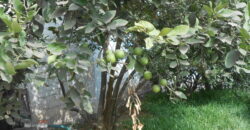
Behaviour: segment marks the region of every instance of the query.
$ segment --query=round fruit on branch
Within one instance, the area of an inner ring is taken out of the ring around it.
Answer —
[[[149,71],[145,71],[143,77],[144,75],[144,79],[149,80],[152,78],[152,73]]]
[[[125,55],[124,51],[120,50],[116,50],[115,52],[115,56],[117,59],[121,59],[125,57]]]
[[[140,47],[136,47],[134,50],[134,54],[137,56],[141,56],[143,53],[143,49]]]
[[[116,62],[116,58],[114,54],[112,53],[108,53],[110,54],[107,54],[106,58],[107,62],[114,63]]]
[[[139,62],[143,65],[147,65],[149,61],[147,57],[143,57],[141,58],[140,58]]]
[[[155,93],[159,93],[161,90],[160,86],[158,85],[153,85],[152,87],[152,91]]]
[[[106,52],[106,55],[114,53],[111,51],[113,50],[106,50],[105,54]]]
[[[162,86],[167,86],[167,80],[165,79],[160,79],[159,84]]]

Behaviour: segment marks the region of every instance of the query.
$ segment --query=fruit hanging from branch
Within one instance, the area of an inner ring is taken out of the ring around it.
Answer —
[[[144,75],[144,79],[149,80],[152,78],[152,73],[149,71],[145,71],[143,77]]]
[[[165,79],[160,79],[159,84],[162,86],[167,86],[167,80]]]
[[[114,54],[112,52],[108,54],[107,53],[106,58],[107,62],[114,63],[116,62],[116,58]]]
[[[144,64],[144,66],[148,64],[149,61],[147,57],[143,57],[139,59],[139,61],[143,66]]]
[[[118,59],[123,59],[125,56],[125,54],[123,50],[116,50],[115,53],[115,57]]]
[[[143,49],[140,47],[136,47],[134,50],[134,54],[137,56],[141,56],[143,53]]]
[[[152,91],[155,93],[159,93],[161,90],[160,86],[155,84],[155,85],[152,86]]]

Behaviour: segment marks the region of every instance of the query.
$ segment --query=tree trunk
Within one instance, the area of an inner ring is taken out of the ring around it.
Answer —
[[[126,70],[126,66],[123,66],[123,67],[120,72],[118,77],[116,77],[114,76],[115,72],[114,70],[111,70],[110,74],[107,72],[102,72],[102,83],[100,96],[99,100],[98,115],[98,125],[99,125],[98,129],[111,130],[113,129],[115,124],[115,120],[113,114],[115,114],[116,116],[115,110],[116,112],[115,105],[117,100],[116,100],[119,90],[120,85],[124,74],[125,74]],[[117,49],[119,49],[121,45],[122,40],[119,38],[117,38],[116,50]],[[109,40],[108,42],[106,38],[106,44],[108,47],[108,44]],[[116,64],[113,64],[113,66],[116,66]],[[105,51],[107,48],[106,46]],[[104,52],[103,55],[105,54]]]

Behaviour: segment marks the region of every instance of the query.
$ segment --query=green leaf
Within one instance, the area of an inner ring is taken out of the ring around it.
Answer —
[[[141,27],[137,26],[132,26],[134,27],[130,27],[125,31],[127,32],[131,32],[135,31],[139,32],[143,32],[145,30]]]
[[[247,32],[248,31],[243,28],[241,28],[240,31],[241,36],[245,39],[247,40],[250,39],[250,34]]]
[[[128,21],[123,19],[117,19],[113,21],[108,25],[109,30],[110,29],[115,29],[119,27],[123,27],[123,26],[127,25]]]
[[[161,31],[159,35],[162,36],[166,36],[172,29],[173,28],[169,28],[165,27],[167,28],[163,28]]]
[[[248,12],[250,18],[250,2],[248,2]]]
[[[87,112],[91,114],[93,113],[93,110],[89,97],[85,96],[85,98],[83,98],[82,105],[83,109]]]
[[[242,2],[236,4],[236,8],[238,9],[246,7],[246,3]]]
[[[186,54],[189,49],[189,46],[187,45],[181,45],[180,47],[179,45],[179,50],[182,54]]]
[[[166,54],[166,56],[164,56],[168,59],[172,59],[173,60],[177,59],[177,56],[174,54]]]
[[[9,84],[12,80],[12,76],[10,75],[5,74],[4,72],[0,71],[0,75],[2,80],[8,82]]]
[[[129,56],[129,63],[127,65],[128,70],[129,69],[133,69],[135,65],[136,61],[135,60],[132,56]]]
[[[52,55],[50,56],[49,56],[47,60],[48,64],[50,64],[56,61],[57,55]]]
[[[247,51],[245,49],[239,48],[238,47],[239,52],[244,56],[248,55],[247,54]]]
[[[30,59],[25,59],[27,60],[23,60],[15,66],[15,68],[16,70],[25,69],[34,65],[38,65],[38,62],[34,61],[36,60]]]
[[[3,13],[0,14],[0,18],[10,29],[11,27],[12,21],[10,17],[7,15]]]
[[[239,47],[245,50],[250,51],[250,45],[248,44],[244,44],[242,43],[238,46],[241,46]]]
[[[217,12],[222,9],[226,7],[227,5],[227,3],[219,2],[215,8],[214,9],[215,12]]]
[[[185,25],[180,25],[178,26],[177,26],[171,31],[166,35],[168,36],[172,36],[181,35],[185,35],[189,30],[189,26]]]
[[[100,3],[106,6],[108,5],[108,0],[99,0]]]
[[[204,42],[203,39],[191,38],[190,38],[186,40],[186,43],[193,45],[194,44],[203,43]]]
[[[136,26],[143,29],[143,31],[148,32],[153,31],[155,28],[153,24],[147,21],[142,20],[137,23],[135,23],[135,27]]]
[[[64,14],[67,10],[68,9],[64,7],[60,7],[59,5],[59,7],[55,9],[55,10],[52,14],[51,18],[56,18],[64,15]]]
[[[71,0],[76,4],[82,6],[86,5],[87,1],[85,0]]]
[[[66,45],[63,44],[65,43],[54,42],[56,43],[52,43],[48,45],[47,46],[47,50],[51,52],[51,53],[55,55],[59,55],[63,52],[62,51],[66,49]]]
[[[10,61],[11,60],[9,56],[4,52],[5,48],[1,48],[0,46],[0,60],[2,58],[3,61]]]
[[[27,43],[26,38],[26,32],[25,31],[21,31],[19,34],[19,39],[18,37],[19,41],[19,45],[22,47]]]
[[[135,64],[135,70],[140,73],[143,73],[144,71],[144,66],[137,62]]]
[[[11,118],[13,117],[10,117],[5,120],[9,125],[15,125],[15,121]]]
[[[180,91],[174,91],[174,94],[178,97],[182,99],[187,99],[186,95],[184,93]]]
[[[210,17],[211,16],[213,15],[213,9],[210,7],[206,5],[204,5],[203,8],[207,13]]]
[[[172,61],[169,66],[171,67],[169,68],[176,68],[177,66],[177,62],[176,61]]]
[[[77,5],[73,3],[71,4],[70,5],[68,9],[70,11],[80,10],[81,8]]]
[[[91,33],[93,30],[94,32],[94,30],[96,27],[94,23],[88,23],[85,27],[85,33]]]
[[[101,18],[102,22],[104,22],[106,24],[110,22],[111,22],[111,20],[115,17],[116,13],[116,11],[114,10],[109,11],[105,12],[105,13]]]
[[[209,39],[204,46],[207,47],[212,47],[214,42],[214,38],[209,38]]]
[[[154,46],[153,42],[154,40],[150,37],[144,39],[146,45],[146,49],[150,49]]]
[[[223,41],[221,42],[226,43],[230,45],[232,44],[233,37],[224,35],[217,38],[221,40],[219,41]]]
[[[64,62],[66,61],[61,60],[57,60],[54,64],[54,66],[58,69],[64,67],[66,63]]]
[[[148,35],[154,37],[159,36],[160,32],[159,30],[155,29],[149,32],[147,32]]]
[[[75,16],[71,13],[69,13],[65,16],[64,23],[64,30],[68,30],[73,28],[75,26],[76,22],[76,17],[73,17]]]
[[[20,1],[22,0],[12,0],[12,1],[15,11],[21,14],[25,11],[25,9],[24,4]]]
[[[250,30],[250,22],[249,24],[250,18],[250,3],[249,1],[248,6],[245,7],[244,11],[244,15],[245,21],[243,25],[243,28],[246,30]]]
[[[237,60],[238,60],[240,56],[240,52],[237,50],[231,50],[231,51],[227,53],[225,60],[225,64],[226,68],[230,68],[235,65]]]
[[[12,63],[8,62],[6,62],[5,65],[5,69],[4,70],[7,74],[12,75],[16,74],[15,68],[14,67]]]
[[[188,66],[189,65],[191,64],[186,60],[180,60],[180,62],[179,60],[180,64]]]
[[[248,74],[250,74],[250,69],[243,68],[239,66],[235,66],[236,68],[236,72],[240,73],[242,71]]]
[[[70,89],[68,93],[70,94],[68,95],[70,99],[74,102],[75,106],[78,106],[76,107],[81,108],[81,99],[80,94],[77,89],[72,86],[70,86]]]
[[[180,43],[180,42],[177,38],[176,36],[172,36],[167,38],[169,39],[167,40],[170,40],[170,43],[173,45],[179,45]]]
[[[18,33],[22,31],[22,28],[20,24],[16,21],[12,21],[10,29],[11,29],[11,32]]]
[[[5,69],[5,62],[0,56],[0,69],[3,70]]]
[[[216,62],[219,58],[218,54],[214,53],[212,55],[211,63],[216,63]]]
[[[35,15],[39,12],[35,10],[31,10],[27,12],[27,14],[26,21],[31,22],[34,17],[35,16],[37,16]]]
[[[223,9],[218,12],[219,16],[228,18],[229,17],[240,16],[244,15],[239,11],[235,11],[230,9]]]
[[[76,65],[76,61],[75,58],[65,58],[65,60],[64,60],[66,64],[66,66],[70,69],[74,69]]]

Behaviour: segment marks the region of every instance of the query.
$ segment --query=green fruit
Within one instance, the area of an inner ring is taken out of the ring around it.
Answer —
[[[111,54],[112,54],[112,51],[111,50],[107,50],[106,53],[106,55]]]
[[[147,65],[149,61],[147,57],[143,57],[138,61],[143,65]]]
[[[143,49],[139,47],[136,47],[134,50],[134,54],[138,56],[141,56],[143,53]]]
[[[152,90],[154,93],[159,93],[161,90],[160,86],[158,85],[153,85]]]
[[[144,75],[144,79],[149,80],[152,78],[152,73],[149,71],[145,71],[143,77]]]
[[[115,52],[115,56],[117,59],[121,59],[125,57],[125,55],[124,51],[120,50],[116,50]]]
[[[167,80],[165,79],[160,79],[159,84],[162,86],[167,86]]]
[[[112,53],[108,54],[107,54],[106,58],[107,62],[115,63],[116,62],[116,58],[114,54]]]

